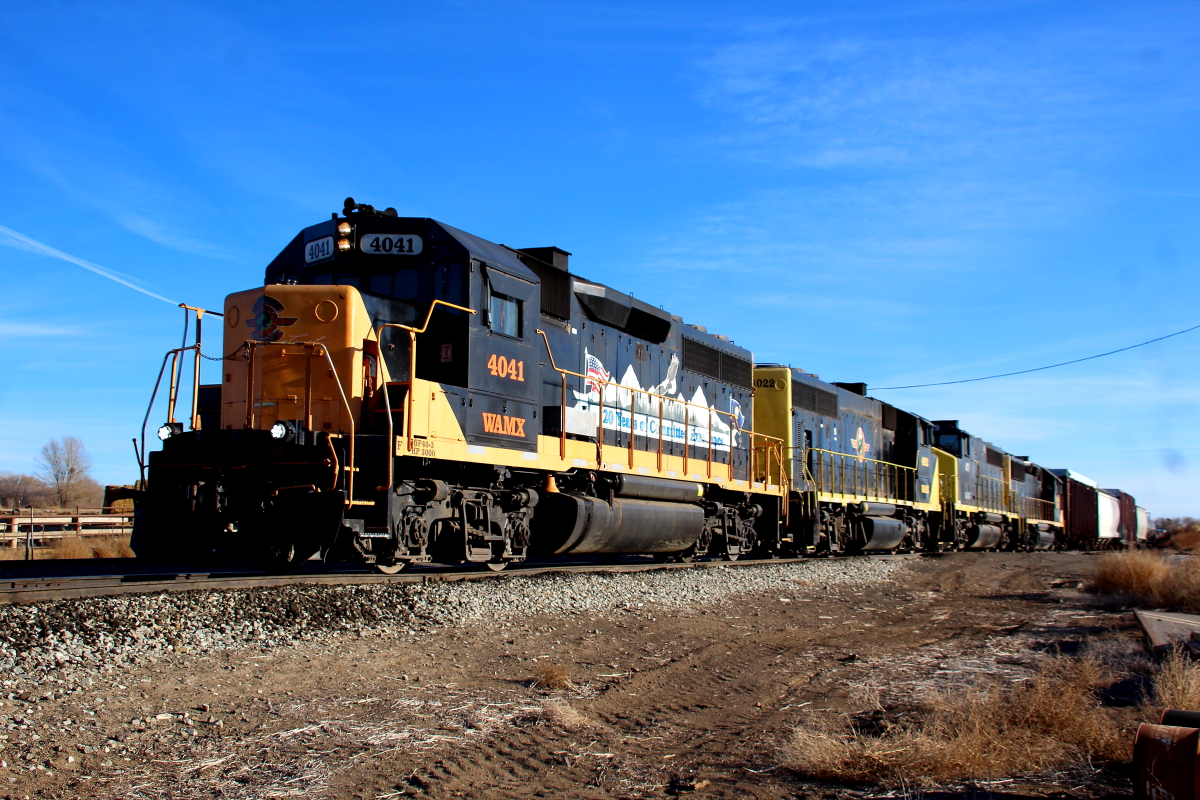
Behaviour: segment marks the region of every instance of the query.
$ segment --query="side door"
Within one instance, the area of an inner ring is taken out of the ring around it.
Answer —
[[[468,443],[536,452],[540,426],[539,407],[540,371],[535,339],[539,312],[539,286],[484,263],[480,272],[480,313],[472,326],[471,361],[469,378],[466,429]]]

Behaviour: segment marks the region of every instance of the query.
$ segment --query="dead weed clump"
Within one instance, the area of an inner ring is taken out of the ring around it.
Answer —
[[[566,667],[560,664],[542,663],[538,664],[535,668],[531,685],[535,688],[547,689],[557,691],[573,688]]]
[[[79,537],[72,536],[57,540],[49,547],[37,550],[34,555],[35,559],[81,559],[104,558],[130,558],[135,555],[129,545],[129,536]]]
[[[1127,598],[1130,603],[1162,607],[1179,607],[1200,611],[1200,566],[1191,559],[1171,561],[1158,554],[1144,551],[1127,551],[1103,556],[1098,559],[1094,573],[1087,587],[1093,593]]]
[[[909,720],[896,723],[879,735],[856,728],[853,721],[831,724],[815,720],[796,731],[784,751],[784,764],[810,777],[825,780],[883,783],[985,779],[1062,768],[1087,761],[1124,759],[1129,747],[1112,717],[1101,706],[1094,692],[1107,681],[1096,661],[1054,658],[1044,663],[1032,679],[1011,685],[977,685],[958,693],[941,694]]]
[[[1200,710],[1200,664],[1193,660],[1182,647],[1175,647],[1163,659],[1157,670],[1154,680],[1154,702],[1162,709]]]
[[[1187,529],[1175,532],[1170,537],[1166,545],[1185,552],[1200,552],[1200,527],[1192,526]]]
[[[564,700],[557,698],[550,698],[541,703],[541,715],[543,720],[571,732],[576,732],[603,727],[586,717],[579,711]]]

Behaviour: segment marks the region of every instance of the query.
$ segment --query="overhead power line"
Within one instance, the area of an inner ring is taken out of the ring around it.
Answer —
[[[940,382],[911,385],[887,387],[872,387],[872,391],[932,387],[982,381],[1031,373],[1083,362],[1112,355],[1148,345],[1200,329],[1200,324],[1195,326],[1146,341],[1118,349],[1086,357],[1035,368],[974,378]]]

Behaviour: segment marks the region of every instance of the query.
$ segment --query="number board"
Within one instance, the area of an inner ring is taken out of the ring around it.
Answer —
[[[363,253],[372,254],[395,254],[412,255],[421,254],[423,247],[423,242],[420,236],[401,234],[366,233],[360,237],[360,249]]]
[[[305,264],[311,264],[322,262],[333,258],[334,254],[334,240],[332,236],[328,236],[309,242],[305,247]]]

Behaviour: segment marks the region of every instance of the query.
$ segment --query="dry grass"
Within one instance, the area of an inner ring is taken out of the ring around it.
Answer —
[[[1087,587],[1093,593],[1117,596],[1126,599],[1129,603],[1160,607],[1177,607],[1200,612],[1200,563],[1193,559],[1178,559],[1172,562],[1158,554],[1144,551],[1128,551],[1103,556],[1098,559],[1093,576]]]
[[[572,688],[567,669],[563,665],[541,662],[535,668],[531,685],[535,688],[540,688],[558,691]]]
[[[571,732],[576,732],[585,730],[598,729],[602,726],[586,717],[563,699],[554,698],[543,701],[541,708],[541,717],[547,722]]]
[[[49,546],[36,548],[33,555],[36,560],[107,558],[131,558],[135,556],[129,545],[130,536],[122,536],[68,537],[55,541]],[[24,542],[19,542],[16,548],[0,547],[0,561],[11,560],[24,560],[25,556]]]
[[[129,536],[69,537],[57,540],[49,547],[38,552],[35,556],[43,558],[69,559],[110,558],[130,558],[135,555],[129,545]]]
[[[1165,656],[1157,671],[1154,681],[1154,701],[1160,708],[1200,711],[1200,664],[1193,660],[1182,647],[1177,647]]]
[[[1200,552],[1200,530],[1189,528],[1189,529],[1178,531],[1172,534],[1167,542],[1168,546],[1173,547],[1185,552]]]
[[[1094,760],[1120,760],[1128,757],[1129,745],[1113,718],[1097,701],[1094,691],[1108,681],[1095,660],[1049,659],[1031,680],[1010,686],[975,686],[956,694],[939,696],[918,718],[893,725],[880,735],[869,734],[848,723],[833,726],[816,721],[797,730],[783,753],[785,765],[815,779],[893,784],[909,781],[924,782],[1009,777],[1015,774],[1059,769]]]

